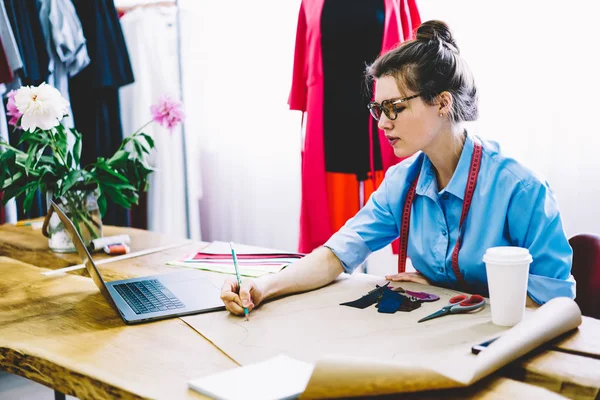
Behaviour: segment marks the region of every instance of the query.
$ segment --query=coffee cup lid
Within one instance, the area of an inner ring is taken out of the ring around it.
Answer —
[[[486,263],[491,263],[505,265],[528,263],[532,263],[532,257],[527,248],[512,246],[499,246],[497,247],[492,247],[487,249],[483,257],[483,261]]]

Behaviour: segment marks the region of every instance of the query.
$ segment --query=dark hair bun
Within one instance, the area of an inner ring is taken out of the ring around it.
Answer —
[[[422,41],[439,41],[447,45],[452,50],[459,54],[459,49],[447,24],[442,21],[436,20],[431,20],[423,23],[419,26],[416,32],[416,39]]]

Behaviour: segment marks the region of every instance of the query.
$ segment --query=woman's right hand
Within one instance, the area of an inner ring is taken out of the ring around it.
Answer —
[[[224,283],[221,290],[221,298],[225,305],[227,310],[233,314],[243,316],[244,312],[243,308],[246,307],[250,312],[264,300],[264,291],[258,281],[250,280],[243,281],[241,289],[240,289],[236,279],[229,278]]]

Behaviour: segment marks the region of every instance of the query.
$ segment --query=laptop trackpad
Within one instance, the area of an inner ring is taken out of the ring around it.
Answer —
[[[224,305],[220,298],[220,290],[208,280],[204,278],[197,273],[191,274],[181,274],[185,276],[178,276],[178,273],[165,275],[161,280],[166,288],[172,292],[176,297],[186,305],[186,308],[211,308]]]

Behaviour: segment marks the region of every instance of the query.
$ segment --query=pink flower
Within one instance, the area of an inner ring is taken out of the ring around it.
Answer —
[[[175,127],[182,122],[185,116],[182,103],[178,100],[174,99],[167,95],[163,95],[159,100],[157,104],[151,106],[151,111],[153,120],[162,126],[168,129],[172,132]]]
[[[15,96],[17,92],[16,90],[12,90],[7,93],[8,102],[7,105],[7,115],[12,118],[8,121],[8,125],[16,126],[23,113],[19,112],[18,108],[17,108],[15,100]]]

